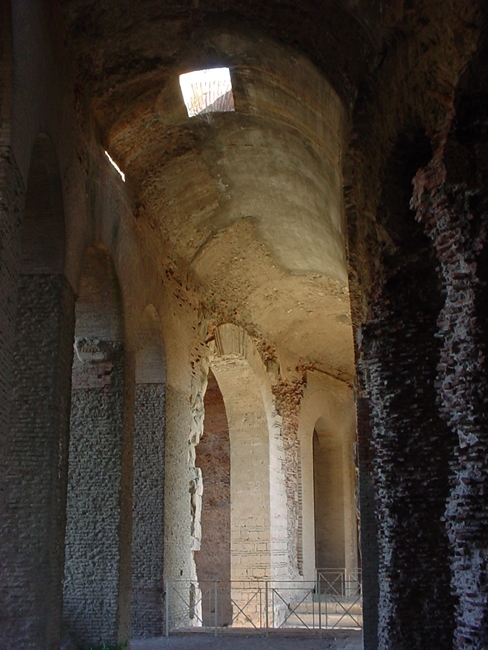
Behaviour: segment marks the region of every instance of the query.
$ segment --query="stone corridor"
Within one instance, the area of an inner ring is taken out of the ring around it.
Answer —
[[[135,650],[194,643],[212,647],[349,648],[368,650],[484,650],[488,649],[488,10],[484,0],[31,0],[0,0],[0,650],[78,650],[127,642]],[[302,601],[311,618],[322,598],[351,600],[361,612],[362,637],[257,639],[188,637],[157,641],[168,627],[206,627],[217,614],[207,587],[220,580],[220,627],[249,627],[269,616],[278,628]],[[180,597],[169,598],[167,586],[179,584]]]

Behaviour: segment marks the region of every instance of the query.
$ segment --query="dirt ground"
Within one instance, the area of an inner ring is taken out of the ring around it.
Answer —
[[[344,633],[338,632],[333,634],[329,634],[322,639],[306,637],[301,635],[286,636],[271,636],[267,638],[249,635],[249,636],[226,635],[217,637],[205,634],[183,634],[155,639],[131,642],[131,650],[363,650],[361,632],[350,632]]]

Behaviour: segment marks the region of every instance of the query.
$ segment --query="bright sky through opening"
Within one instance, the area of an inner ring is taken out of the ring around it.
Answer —
[[[115,168],[121,177],[123,181],[124,183],[125,181],[125,175],[118,166],[108,153],[106,150],[105,153],[113,167]]]
[[[188,112],[189,118],[204,112],[218,112],[235,111],[232,90],[232,86],[229,68],[217,68],[212,69],[196,71],[181,75],[179,79],[184,101]]]

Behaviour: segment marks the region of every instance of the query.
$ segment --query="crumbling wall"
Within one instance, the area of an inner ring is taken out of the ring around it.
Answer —
[[[277,412],[282,417],[282,429],[284,456],[282,464],[282,471],[285,481],[287,512],[287,536],[288,570],[292,578],[303,575],[303,537],[301,471],[301,462],[300,441],[298,435],[298,428],[300,404],[303,394],[305,379],[281,379],[272,386]]]
[[[430,244],[421,227],[416,224],[409,206],[412,178],[417,168],[432,153],[423,133],[414,129],[399,137],[385,174],[378,217],[390,239],[382,254],[368,319],[361,329],[359,363],[371,405],[372,444],[375,453],[372,465],[375,489],[379,555],[379,598],[378,647],[405,649],[439,645],[449,647],[452,637],[454,604],[449,592],[448,541],[443,521],[454,442],[453,437],[438,413],[435,383],[440,344],[437,338],[437,317],[442,298]],[[421,628],[415,623],[418,617],[425,617]]]
[[[436,384],[440,414],[456,437],[449,496],[445,514],[447,531],[451,547],[452,591],[457,600],[456,613],[455,647],[483,649],[488,645],[488,557],[486,543],[488,536],[488,442],[486,436],[488,412],[488,380],[487,353],[488,311],[486,303],[486,289],[488,278],[488,228],[487,219],[488,197],[486,190],[488,179],[488,112],[486,106],[488,79],[484,64],[488,45],[485,38],[479,57],[466,74],[452,109],[452,121],[438,141],[438,146],[430,163],[416,174],[414,201],[418,221],[423,225],[431,240],[437,257],[444,293],[444,303],[438,317],[438,336],[442,344],[438,361]]]
[[[453,624],[453,603],[449,593],[449,550],[443,522],[453,441],[436,411],[435,379],[437,355],[435,316],[430,319],[416,310],[407,311],[405,297],[398,292],[396,296],[400,303],[396,315],[390,306],[383,320],[378,320],[363,327],[363,362],[368,374],[368,391],[372,406],[372,427],[375,456],[373,461],[379,553],[379,624],[378,628],[379,648],[419,648],[438,643],[443,647],[449,647]],[[421,616],[427,617],[420,629],[415,621]]]
[[[207,322],[204,314],[197,310],[187,295],[179,287],[176,291],[178,306],[183,308],[184,319],[169,319],[173,337],[177,344],[166,349],[167,367],[165,457],[164,524],[164,576],[170,589],[165,594],[169,615],[169,627],[178,622],[185,625],[198,625],[201,612],[191,610],[199,599],[198,584],[194,555],[201,545],[201,502],[203,489],[200,469],[195,465],[196,449],[203,431],[204,415],[204,396],[207,383],[208,361],[208,349],[205,343]]]

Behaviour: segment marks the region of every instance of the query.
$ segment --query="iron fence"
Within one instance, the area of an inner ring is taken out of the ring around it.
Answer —
[[[166,635],[181,631],[196,631],[195,628],[218,635],[242,629],[247,633],[252,631],[267,636],[271,630],[299,629],[320,635],[322,631],[338,629],[358,630],[362,628],[361,582],[359,574],[351,575],[344,571],[338,576],[338,570],[321,570],[317,571],[316,581],[287,581],[265,580],[237,581],[209,581],[175,580],[166,582]]]

